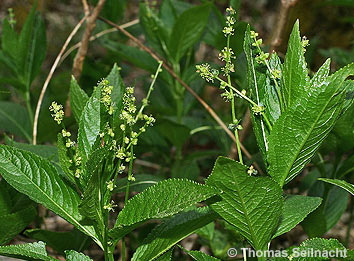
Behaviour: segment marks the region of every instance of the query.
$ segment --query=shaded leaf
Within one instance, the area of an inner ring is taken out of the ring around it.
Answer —
[[[87,256],[82,253],[77,252],[73,250],[68,250],[70,251],[65,251],[66,256],[66,260],[69,261],[92,261],[92,259],[91,258]]]
[[[163,223],[154,228],[144,241],[142,245],[137,249],[133,256],[132,260],[147,261],[152,260],[162,254],[173,246],[181,240],[200,228],[213,221],[218,216],[212,210],[207,207],[205,207],[181,213],[167,220]]]
[[[318,197],[311,197],[299,195],[295,195],[293,196],[289,196],[285,199],[284,204],[283,211],[280,223],[275,233],[272,238],[276,238],[276,237],[288,232],[298,224],[304,220],[309,213],[313,212],[317,208],[318,208],[322,201],[322,199]]]
[[[343,189],[350,193],[354,196],[354,185],[347,182],[343,180],[333,179],[319,178],[319,180],[335,185],[342,188]]]
[[[39,260],[48,261],[56,260],[48,255],[45,248],[45,244],[42,242],[34,242],[36,243],[31,243],[15,245],[4,246],[0,246],[0,255],[9,257],[22,259],[25,260],[31,260],[35,261]]]
[[[147,188],[151,186],[155,185],[160,181],[163,179],[159,177],[154,175],[144,174],[136,174],[135,176],[134,174],[135,180],[131,181],[129,186],[130,190],[130,191],[141,192],[145,190]],[[117,187],[113,190],[113,193],[118,193],[125,192],[127,187],[128,179],[126,178],[120,178],[117,183]]]

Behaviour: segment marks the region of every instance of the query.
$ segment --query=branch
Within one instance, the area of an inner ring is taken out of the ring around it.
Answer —
[[[43,86],[37,103],[34,120],[33,131],[33,143],[35,146],[36,142],[37,134],[38,122],[39,114],[44,95],[51,79],[56,68],[60,60],[60,59],[68,45],[73,37],[77,32],[83,23],[85,19],[85,17],[80,20],[80,21],[75,27],[66,40],[63,46],[54,62],[46,79]]]
[[[82,72],[82,71],[84,60],[88,50],[88,45],[90,37],[96,25],[96,20],[103,7],[106,0],[99,0],[98,4],[97,5],[94,9],[92,13],[87,16],[85,15],[86,19],[86,29],[82,37],[81,44],[77,53],[74,59],[73,67],[72,71],[74,76],[77,80],[79,79]],[[88,11],[88,6],[86,2],[86,0],[83,0],[84,9],[86,14],[89,10]]]
[[[298,1],[299,0],[281,0],[281,5],[280,7],[278,19],[274,27],[275,29],[272,35],[272,40],[271,38],[269,53],[271,53],[278,50],[281,45],[282,45],[284,37],[284,32],[285,32],[289,17],[289,13],[292,7],[294,7]]]
[[[166,69],[166,71],[170,73],[172,77],[176,79],[186,90],[192,94],[207,111],[214,119],[224,130],[232,140],[236,143],[236,139],[233,133],[229,130],[225,124],[218,116],[212,108],[189,86],[178,76],[176,74],[168,65],[164,62],[162,66]],[[162,60],[150,49],[147,47],[139,40],[123,28],[116,24],[102,17],[97,18],[117,29],[123,33],[140,47],[140,48],[148,53],[158,62]],[[247,158],[251,159],[252,156],[242,144],[240,144],[242,150]],[[254,163],[255,167],[257,168],[260,173],[262,172],[258,165]]]

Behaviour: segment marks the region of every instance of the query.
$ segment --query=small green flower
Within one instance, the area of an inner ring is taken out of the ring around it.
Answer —
[[[256,174],[258,173],[256,169],[255,170],[253,166],[250,166],[247,172],[250,176],[258,175]]]
[[[265,110],[264,106],[258,105],[257,104],[253,106],[252,109],[252,110],[255,115],[259,115]]]
[[[113,180],[111,180],[107,182],[107,189],[112,192],[113,190],[116,186],[114,184]]]
[[[63,106],[59,104],[58,104],[54,101],[49,108],[49,110],[53,112],[51,115],[58,124],[61,124],[62,121],[64,116]]]
[[[197,73],[199,73],[201,77],[207,81],[208,82],[214,82],[214,79],[218,76],[219,72],[216,70],[211,68],[209,64],[203,64],[199,65],[196,65]]]

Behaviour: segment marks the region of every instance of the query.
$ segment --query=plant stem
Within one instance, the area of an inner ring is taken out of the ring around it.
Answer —
[[[33,118],[33,112],[31,107],[30,92],[28,91],[25,92],[25,97],[26,105],[30,121],[32,127],[33,127],[33,123],[34,119]]]
[[[128,201],[129,197],[130,182],[132,178],[132,168],[134,155],[133,154],[133,150],[134,146],[131,146],[130,149],[130,154],[131,152],[130,158],[128,174],[127,186],[126,189],[124,205],[126,205]],[[125,261],[125,237],[123,237],[122,240],[122,260]]]
[[[234,130],[234,132],[236,140],[236,145],[238,153],[239,161],[242,165],[243,164],[242,153],[241,151],[239,138],[237,126],[236,126]],[[235,102],[235,98],[233,94],[233,90],[231,88],[230,92],[232,97],[231,102],[232,120],[233,124],[234,123],[238,120],[236,119]],[[227,38],[227,52],[229,53],[229,57],[226,61],[226,63],[230,63],[231,65],[231,59],[230,40],[230,35],[228,35]],[[230,74],[227,74],[227,76],[228,84],[231,85],[231,79]]]

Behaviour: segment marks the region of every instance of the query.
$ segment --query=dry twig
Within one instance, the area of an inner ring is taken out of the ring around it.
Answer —
[[[207,111],[225,131],[236,144],[236,139],[233,133],[229,130],[225,124],[219,117],[211,107],[189,86],[165,63],[164,61],[163,66],[171,75],[174,78],[189,92],[190,92]],[[97,17],[102,21],[116,28],[124,34],[134,42],[142,49],[148,53],[157,61],[162,61],[152,50],[147,47],[139,40],[123,28],[116,24],[102,17]],[[242,150],[246,157],[250,159],[252,156],[242,144],[240,144]],[[257,168],[260,173],[262,173],[262,171],[256,163],[254,163],[255,167]]]
[[[56,68],[65,50],[73,37],[77,32],[83,23],[85,19],[85,17],[80,20],[80,21],[75,27],[66,40],[63,46],[54,62],[46,79],[43,86],[37,103],[34,120],[33,131],[33,143],[35,146],[37,136],[38,122],[39,114],[44,95],[51,79]]]

